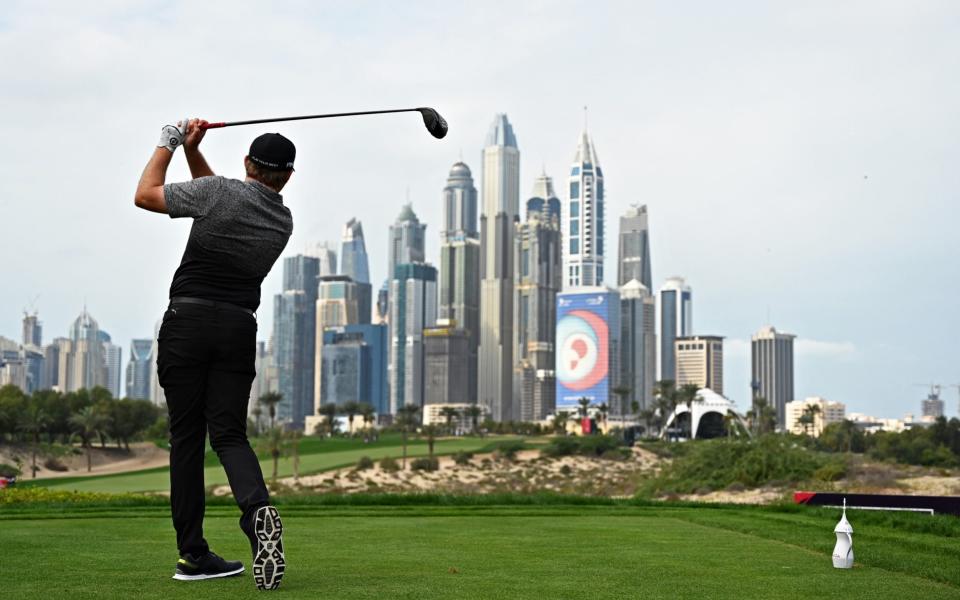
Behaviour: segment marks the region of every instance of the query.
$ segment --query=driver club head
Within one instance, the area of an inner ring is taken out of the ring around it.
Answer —
[[[425,126],[431,135],[438,139],[444,138],[448,131],[448,126],[446,121],[439,114],[435,109],[427,107],[423,107],[417,109],[422,115]]]

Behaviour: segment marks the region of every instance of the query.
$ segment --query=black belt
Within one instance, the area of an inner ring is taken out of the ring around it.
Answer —
[[[179,303],[188,304],[194,304],[217,308],[233,310],[239,311],[249,315],[255,317],[255,311],[241,306],[225,302],[215,301],[205,299],[189,297],[174,297],[169,300],[171,304]]]

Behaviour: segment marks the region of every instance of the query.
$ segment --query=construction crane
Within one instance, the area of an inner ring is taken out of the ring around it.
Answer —
[[[942,386],[939,384],[931,383],[929,384],[914,384],[915,387],[928,387],[930,390],[926,399],[922,401],[923,408],[921,412],[922,417],[935,416],[942,416],[943,410],[943,403],[940,398]],[[938,406],[931,411],[928,407],[931,405]]]

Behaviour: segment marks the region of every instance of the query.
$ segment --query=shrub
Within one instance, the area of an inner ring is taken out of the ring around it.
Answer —
[[[568,465],[563,465],[560,470],[560,473],[564,475],[564,476],[568,476],[572,474],[572,468]]]
[[[372,468],[374,465],[374,461],[370,457],[366,456],[362,456],[358,461],[356,467],[356,471],[366,470]]]
[[[463,451],[459,451],[453,455],[453,459],[456,464],[461,466],[470,464],[471,459],[473,458],[473,454],[469,452]]]
[[[51,471],[64,472],[70,469],[61,461],[57,458],[53,457],[49,457],[43,461],[43,467]]]
[[[19,476],[22,472],[17,467],[4,463],[0,463],[0,477],[10,478]]]
[[[621,440],[615,437],[606,435],[595,435],[579,437],[562,437],[553,439],[549,445],[543,450],[544,454],[555,458],[564,456],[579,455],[591,457],[601,457],[619,459],[626,455],[620,451],[623,444]]]
[[[509,460],[514,460],[518,451],[524,449],[524,445],[523,442],[515,441],[509,441],[507,442],[503,442],[498,445],[495,452],[497,458]]]
[[[830,462],[817,469],[813,474],[813,478],[820,481],[831,482],[839,480],[845,477],[847,469],[845,464],[841,462]]]
[[[394,458],[388,456],[381,459],[379,463],[380,469],[386,472],[395,472],[400,470],[400,466]]]
[[[411,470],[416,471],[434,471],[438,470],[439,466],[438,460],[434,457],[423,457],[415,459],[411,462]]]
[[[541,452],[546,455],[554,458],[576,454],[579,450],[580,445],[576,437],[560,437],[552,440],[548,446]]]

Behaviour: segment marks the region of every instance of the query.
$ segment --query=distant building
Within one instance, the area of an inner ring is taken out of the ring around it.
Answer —
[[[586,130],[581,135],[568,181],[568,201],[563,208],[562,230],[564,238],[563,268],[564,272],[564,289],[577,287],[602,286],[605,278],[603,273],[605,240],[604,223],[604,178],[594,146]]]
[[[102,342],[106,373],[104,386],[111,394],[115,398],[120,398],[122,393],[121,382],[123,378],[123,362],[122,347],[112,343],[109,335],[106,335],[106,340]],[[106,332],[101,331],[102,336],[106,334]]]
[[[641,411],[652,407],[654,384],[656,380],[656,365],[655,300],[648,288],[636,278],[620,287],[620,322],[621,352],[620,365],[621,371],[620,386],[629,391],[622,397],[617,397],[611,411],[613,415],[632,414],[635,402]],[[623,407],[619,406],[622,399]]]
[[[708,388],[723,396],[723,338],[719,336],[690,336],[688,337],[678,337],[675,341],[676,373],[675,383],[677,387],[692,384],[702,388]]]
[[[40,348],[34,345],[21,345],[14,343],[9,343],[0,344],[0,387],[7,385],[14,385],[26,394],[30,394],[40,389],[44,366],[44,355]]]
[[[456,432],[463,433],[471,430],[473,425],[472,420],[466,413],[472,407],[477,405],[466,403],[449,403],[447,404],[428,404],[424,406],[422,417],[423,425],[434,425],[443,426],[448,423],[448,418],[445,413],[445,409],[452,409],[457,412],[457,416],[450,419],[450,424]],[[486,414],[482,414],[478,419],[478,423],[482,423]]]
[[[443,319],[437,321],[436,326],[425,328],[423,332],[424,343],[425,379],[424,405],[437,404],[464,403],[471,404],[467,400],[470,396],[469,384],[470,336],[466,330],[458,327],[455,321]]]
[[[556,383],[555,374],[556,352],[556,298],[562,287],[562,240],[559,217],[556,212],[560,203],[553,193],[552,180],[543,174],[534,185],[534,195],[527,203],[526,221],[515,223],[513,260],[514,288],[514,358],[516,362],[514,377],[514,400],[519,413],[515,418],[528,422],[542,420],[554,412]],[[544,199],[536,194],[547,195]]]
[[[507,421],[517,419],[518,411],[513,398],[514,389],[513,380],[515,364],[513,355],[514,337],[513,333],[514,303],[512,262],[514,226],[519,210],[519,183],[520,157],[515,134],[506,114],[497,114],[489,130],[482,153],[482,194],[480,282],[481,295],[480,310],[480,345],[478,351],[478,401],[495,421]]]
[[[646,205],[632,205],[620,219],[618,263],[618,286],[622,286],[632,280],[636,280],[643,284],[648,290],[652,291],[652,281],[648,218]]]
[[[387,413],[387,325],[363,324],[329,328],[324,332],[322,351],[323,386],[321,392],[324,404],[335,404],[341,406],[350,401],[372,406],[376,414],[381,415]],[[316,416],[307,419],[307,432],[313,429],[324,420]]]
[[[391,280],[389,329],[390,351],[389,368],[390,414],[396,414],[397,409],[410,404],[420,407],[424,406],[425,394],[424,386],[425,378],[424,343],[423,330],[433,325],[437,317],[436,269],[431,264],[398,264]]]
[[[274,358],[277,370],[278,390],[283,398],[277,407],[277,420],[302,428],[306,416],[314,413],[314,383],[316,331],[316,304],[321,260],[315,257],[298,255],[285,258],[283,264],[284,291],[274,296]]]
[[[337,265],[338,265],[336,249],[331,247],[330,243],[324,241],[318,243],[306,252],[304,256],[308,258],[312,258],[318,260],[317,276],[332,276],[338,274]],[[285,276],[284,285],[284,289],[304,289],[309,282],[298,281],[296,278],[311,272],[300,268],[296,268],[289,271],[294,280],[288,281]]]
[[[368,260],[362,226],[359,220],[350,219],[345,226],[342,241],[340,274],[350,277],[357,286],[358,310],[358,323],[363,324],[369,324],[372,318],[373,310],[373,296],[369,273]]]
[[[65,338],[55,338],[51,343],[44,347],[43,351],[44,355],[44,363],[41,381],[40,389],[61,389],[59,382],[60,350],[62,343],[68,340]]]
[[[316,312],[315,337],[316,343],[314,379],[314,406],[310,414],[315,414],[317,409],[326,402],[322,394],[323,384],[322,380],[326,372],[321,366],[325,333],[328,328],[361,324],[361,286],[345,275],[321,277],[318,286],[318,298],[316,302]]]
[[[149,339],[133,339],[131,343],[129,360],[126,370],[126,397],[133,399],[150,399],[150,383],[151,371],[155,358],[152,352],[153,340]]]
[[[794,401],[794,356],[793,351],[794,335],[777,332],[773,326],[766,326],[752,337],[751,349],[752,365],[752,383],[755,397],[765,398],[768,405],[776,409],[778,427],[784,427],[786,417],[786,403]]]
[[[933,388],[925,399],[922,400],[921,411],[921,419],[931,421],[944,416],[944,411],[945,405],[943,400],[939,397],[940,393],[939,386],[933,386]]]
[[[467,334],[468,355],[464,360],[467,371],[465,383],[467,395],[462,400],[476,403],[478,383],[478,350],[480,339],[480,242],[477,227],[477,192],[468,166],[462,162],[456,162],[450,172],[443,193],[443,225],[441,231],[441,256],[439,278],[439,318],[456,321]]]
[[[107,376],[103,345],[97,323],[85,308],[71,326],[69,341],[60,347],[58,381],[62,391],[71,392],[105,385]]]
[[[844,403],[832,402],[820,397],[809,397],[804,400],[799,400],[788,402],[785,407],[785,430],[798,435],[808,434],[818,438],[825,428],[830,424],[842,422],[846,416]],[[804,423],[803,416],[808,413],[813,420],[809,423]]]
[[[39,322],[37,313],[31,314],[25,312],[23,320],[22,343],[25,346],[31,346],[42,347],[42,324]]]
[[[389,227],[388,266],[388,278],[392,278],[398,265],[405,264],[424,263],[426,259],[425,252],[425,240],[426,224],[422,224],[413,209],[411,204],[407,203],[402,208],[394,224]]]
[[[659,291],[659,301],[657,307],[659,311],[660,339],[659,338],[660,351],[659,356],[660,380],[676,380],[675,341],[677,337],[684,337],[692,335],[692,290],[681,277],[670,277],[661,287]]]

